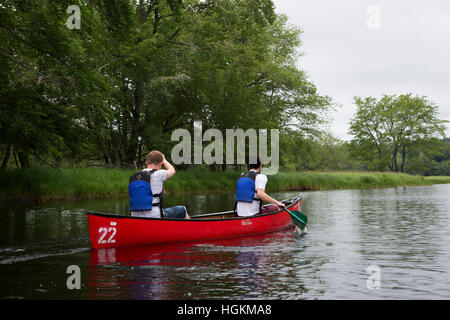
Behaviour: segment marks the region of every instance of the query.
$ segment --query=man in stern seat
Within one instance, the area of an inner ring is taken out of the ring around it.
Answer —
[[[270,213],[286,207],[284,203],[278,201],[268,195],[265,191],[265,187],[268,180],[266,175],[260,173],[261,172],[263,165],[258,155],[255,162],[250,160],[249,170],[241,175],[237,182],[237,188],[235,200],[236,202],[235,208],[236,208],[237,215],[241,217],[252,216],[259,213]],[[262,204],[262,200],[273,204],[271,206],[263,207]]]

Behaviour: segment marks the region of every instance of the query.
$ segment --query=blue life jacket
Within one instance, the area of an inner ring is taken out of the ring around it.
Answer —
[[[254,201],[260,201],[260,212],[261,210],[262,203],[261,199],[255,198],[256,189],[255,188],[255,183],[256,177],[259,173],[255,171],[250,170],[250,171],[243,173],[240,177],[237,182],[237,189],[235,197],[235,201],[237,206],[237,202],[242,202],[251,203]]]
[[[134,174],[130,177],[129,187],[128,189],[130,197],[130,211],[147,211],[152,210],[152,206],[159,206],[161,211],[161,215],[162,217],[163,199],[163,191],[159,194],[153,194],[150,183],[151,175],[157,170],[153,170],[149,171],[141,171]],[[153,197],[157,197],[161,200],[158,204],[153,204]]]

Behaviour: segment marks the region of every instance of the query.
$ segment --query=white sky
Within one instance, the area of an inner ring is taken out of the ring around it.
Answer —
[[[305,54],[298,60],[298,67],[306,71],[310,79],[317,87],[320,94],[328,95],[343,106],[330,115],[333,120],[330,130],[339,138],[346,140],[352,139],[347,133],[350,120],[356,109],[353,103],[353,96],[373,96],[379,98],[383,94],[404,94],[409,93],[427,96],[439,106],[440,118],[450,121],[450,1],[446,0],[376,0],[372,1],[362,0],[273,0],[277,13],[287,14],[290,23],[299,27],[303,31],[301,51]],[[368,8],[374,5],[379,9],[379,29],[369,28],[377,25],[376,12]],[[450,136],[450,123],[446,135]]]

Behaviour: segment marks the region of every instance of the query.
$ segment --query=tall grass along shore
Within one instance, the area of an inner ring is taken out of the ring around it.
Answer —
[[[61,169],[62,173],[50,168],[33,168],[29,169],[0,171],[0,201],[69,199],[78,198],[87,199],[128,197],[128,184],[129,176],[136,170],[93,168],[69,168]],[[450,183],[450,176],[430,177],[414,176],[406,174],[378,172],[280,172],[276,175],[270,176],[267,188],[267,192],[294,190],[362,189],[367,188],[428,185],[442,183]],[[240,172],[230,170],[223,172],[212,172],[206,169],[194,169],[185,171],[178,171],[174,177],[165,183],[167,194],[182,194],[234,192],[237,178],[239,177]]]

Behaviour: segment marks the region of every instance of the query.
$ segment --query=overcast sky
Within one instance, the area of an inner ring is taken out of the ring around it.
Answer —
[[[328,95],[343,106],[331,115],[333,121],[330,129],[338,137],[345,140],[352,138],[347,134],[348,123],[356,109],[353,103],[353,96],[373,96],[378,98],[383,94],[399,94],[410,93],[427,96],[438,105],[441,119],[450,120],[450,1],[446,0],[399,0],[381,1],[353,0],[273,0],[278,13],[287,14],[290,23],[299,27],[303,31],[301,51],[305,54],[298,61],[299,68],[306,71],[310,79],[317,87],[320,94]],[[446,133],[450,137],[450,129]]]

